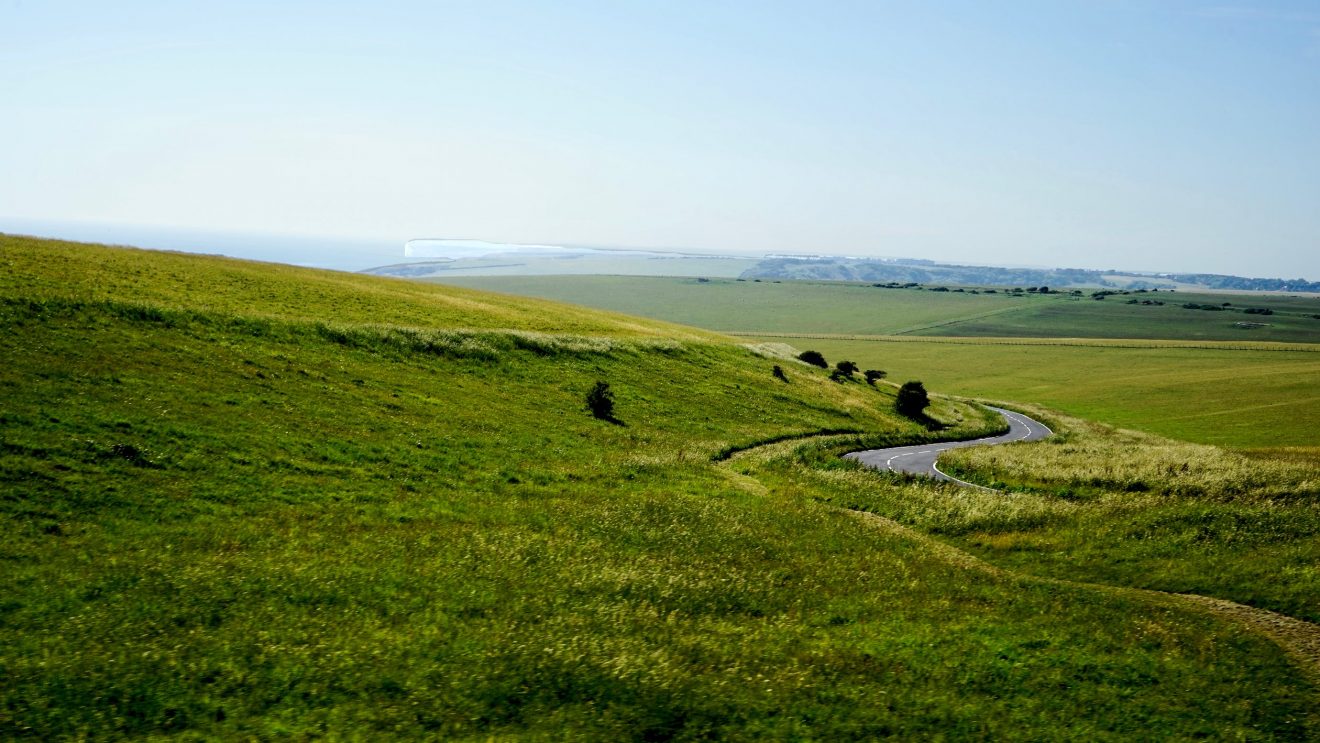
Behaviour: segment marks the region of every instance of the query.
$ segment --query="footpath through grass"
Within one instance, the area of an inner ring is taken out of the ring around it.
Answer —
[[[1229,621],[1108,593],[1051,586],[973,571],[901,532],[878,530],[828,503],[830,490],[805,468],[777,473],[711,461],[718,452],[819,430],[862,430],[850,446],[920,441],[934,434],[891,413],[893,387],[830,382],[822,372],[698,332],[566,308],[560,333],[554,305],[432,287],[207,259],[4,238],[0,290],[0,520],[0,737],[209,739],[254,737],[706,739],[1042,738],[1231,737],[1294,741],[1316,736],[1315,687],[1293,673],[1277,646]],[[935,412],[953,435],[978,436],[997,424],[972,407],[941,400]],[[621,425],[591,418],[582,399],[597,379],[612,384]]]
[[[1056,433],[1046,441],[950,450],[939,458],[942,471],[995,490],[979,490],[836,465],[826,453],[813,456],[817,475],[838,485],[829,502],[880,514],[950,541],[1000,567],[1031,575],[1223,598],[1320,624],[1320,463],[1283,456],[1249,456],[1211,446],[1184,443],[1087,422],[1028,407],[1024,411],[1047,420]]]

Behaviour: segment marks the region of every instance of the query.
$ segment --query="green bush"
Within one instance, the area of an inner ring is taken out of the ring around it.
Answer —
[[[596,419],[613,420],[614,416],[614,397],[609,384],[603,381],[597,381],[586,397],[586,405]]]
[[[899,414],[909,417],[917,417],[922,415],[924,411],[930,404],[927,392],[920,381],[908,381],[902,385],[896,397],[895,408]]]

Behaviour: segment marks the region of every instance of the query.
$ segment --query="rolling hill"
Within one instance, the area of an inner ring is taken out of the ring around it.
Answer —
[[[850,483],[866,475],[834,455],[849,448],[984,434],[1000,424],[975,405],[942,397],[931,412],[942,431],[894,415],[892,386],[830,381],[824,372],[709,331],[549,302],[444,286],[221,259],[0,236],[0,519],[0,738],[197,738],[696,739],[1052,738],[1229,737],[1300,740],[1317,734],[1315,683],[1270,639],[1220,615],[1126,591],[998,570],[900,523],[921,517],[892,513],[875,493],[934,486],[873,480],[854,503]],[[597,380],[614,389],[617,421],[593,419],[582,401]]]

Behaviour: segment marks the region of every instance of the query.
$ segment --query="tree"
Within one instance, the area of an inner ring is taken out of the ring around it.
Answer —
[[[597,381],[592,389],[586,396],[586,405],[596,419],[613,420],[614,397],[609,384],[603,381]]]
[[[927,392],[920,381],[908,381],[903,384],[897,394],[895,405],[897,412],[905,416],[914,418],[922,415],[924,410],[930,404]]]
[[[866,381],[869,385],[874,386],[876,381],[884,378],[888,375],[884,370],[866,370],[864,374]]]
[[[859,369],[858,365],[854,362],[845,360],[843,361],[839,361],[836,365],[836,370],[845,376],[851,378]]]
[[[799,354],[797,358],[805,363],[819,367],[823,369],[828,367],[828,363],[822,354],[813,350],[808,350]]]

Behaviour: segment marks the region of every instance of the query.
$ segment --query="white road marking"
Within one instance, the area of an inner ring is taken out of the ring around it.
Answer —
[[[896,459],[912,455],[933,453],[937,455],[931,463],[931,470],[947,480],[966,486],[997,492],[991,489],[951,477],[938,469],[938,455],[949,449],[996,443],[1009,443],[1028,440],[1043,431],[1045,436],[1053,435],[1053,431],[1048,427],[1022,415],[1011,411],[990,407],[1010,422],[1010,435],[1014,423],[1026,429],[1020,436],[1010,439],[994,436],[969,441],[951,442],[936,445],[925,450],[907,451],[899,451],[886,459],[884,467],[891,471],[902,472],[892,465]],[[879,468],[878,465],[868,464],[861,456],[869,454],[878,454],[887,450],[879,449],[850,453],[844,456],[857,459],[868,466]]]

